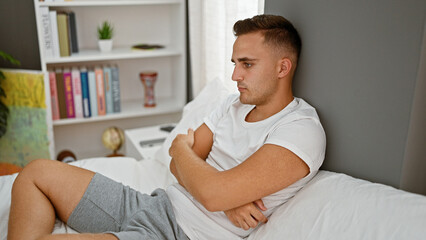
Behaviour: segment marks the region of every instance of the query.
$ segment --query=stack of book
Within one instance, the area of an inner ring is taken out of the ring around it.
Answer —
[[[117,66],[98,66],[90,69],[85,67],[57,68],[53,70],[49,70],[50,96],[51,97],[52,117],[53,120],[73,118],[86,118],[122,112],[121,111],[121,98],[120,93],[119,70]]]
[[[70,11],[63,11],[49,10],[49,7],[44,7],[40,7],[41,15],[42,33],[43,33],[45,57],[49,58],[56,57],[60,57],[69,56],[74,53],[79,53],[76,26],[76,18],[74,12]]]

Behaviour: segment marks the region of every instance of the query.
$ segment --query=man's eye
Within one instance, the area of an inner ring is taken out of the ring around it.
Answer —
[[[246,63],[244,64],[246,68],[249,68],[253,65],[250,63]]]

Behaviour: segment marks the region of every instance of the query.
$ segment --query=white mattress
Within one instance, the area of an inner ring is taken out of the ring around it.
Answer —
[[[380,184],[376,184],[341,174],[321,170],[314,179],[309,183],[292,199],[281,207],[270,217],[269,222],[253,232],[247,240],[268,239],[328,239],[381,239],[385,240],[394,239],[425,239],[426,233],[426,197],[406,192]],[[142,192],[149,193],[159,187],[163,188],[175,181],[166,166],[155,160],[146,160],[138,162],[131,158],[95,158],[72,163],[75,165],[99,172],[115,180],[130,186]],[[9,211],[11,186],[16,175],[0,177],[0,239],[5,240],[7,233],[7,224]],[[58,221],[53,233],[74,233],[74,231]]]

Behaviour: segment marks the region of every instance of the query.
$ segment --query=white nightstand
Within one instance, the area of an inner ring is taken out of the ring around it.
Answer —
[[[173,127],[177,124],[166,124],[162,125],[134,129],[124,130],[125,138],[125,146],[126,156],[135,158],[137,161],[141,160],[150,159],[155,157],[155,153],[161,148],[162,144],[169,134],[170,132],[162,130],[160,128],[172,126]]]

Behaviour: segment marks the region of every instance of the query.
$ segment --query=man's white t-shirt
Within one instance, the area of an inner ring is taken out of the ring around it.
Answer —
[[[206,162],[220,171],[228,170],[240,164],[265,144],[272,144],[281,146],[291,151],[303,160],[310,167],[310,172],[307,176],[286,188],[281,190],[262,199],[267,209],[263,213],[267,218],[273,213],[275,209],[292,197],[316,174],[324,159],[326,142],[325,133],[314,108],[300,98],[296,98],[280,112],[266,119],[256,122],[245,122],[246,115],[256,106],[243,104],[239,100],[239,94],[229,96],[227,100],[203,121],[213,133],[213,145]],[[223,212],[209,212],[180,185],[176,183],[168,187],[166,191],[172,203],[178,223],[190,239],[240,239],[248,236],[254,229],[244,230],[233,225]]]

